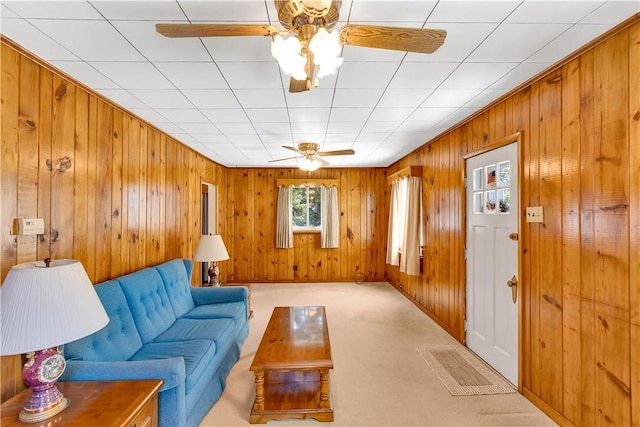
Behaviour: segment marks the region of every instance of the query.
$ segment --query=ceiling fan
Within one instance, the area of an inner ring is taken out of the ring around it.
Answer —
[[[301,169],[308,171],[313,171],[317,169],[321,166],[329,166],[328,162],[322,158],[326,156],[349,155],[355,154],[355,151],[351,149],[328,151],[319,152],[319,145],[316,143],[308,142],[298,143],[298,147],[284,146],[282,147],[300,154],[297,156],[273,160],[269,162],[275,162],[293,159],[303,158],[303,161],[299,165]]]
[[[268,24],[156,24],[156,31],[167,37],[213,37],[236,36],[269,36],[273,38],[272,53],[279,63],[285,73],[291,75],[289,91],[293,93],[305,91],[311,89],[312,81],[318,86],[317,78],[333,73],[342,62],[341,54],[341,45],[346,45],[424,53],[434,53],[444,42],[447,32],[443,30],[350,24],[345,25],[340,31],[329,32],[338,21],[341,0],[274,0],[278,14],[278,18],[284,29]],[[296,35],[285,40],[280,35]]]

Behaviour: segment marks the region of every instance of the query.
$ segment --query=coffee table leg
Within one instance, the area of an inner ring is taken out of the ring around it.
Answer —
[[[255,371],[255,375],[256,395],[253,409],[259,411],[264,409],[264,371]]]
[[[330,408],[329,393],[329,375],[328,370],[320,370],[320,408]]]

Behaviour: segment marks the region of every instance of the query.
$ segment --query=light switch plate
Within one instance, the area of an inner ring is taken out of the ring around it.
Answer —
[[[542,223],[544,222],[543,213],[543,209],[542,205],[537,207],[527,207],[526,210],[526,222],[531,223]]]

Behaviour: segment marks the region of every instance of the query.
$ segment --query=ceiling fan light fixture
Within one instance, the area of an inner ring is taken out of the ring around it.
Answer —
[[[309,42],[309,50],[314,54],[313,62],[319,66],[318,77],[323,77],[335,73],[337,69],[343,62],[343,58],[339,57],[341,50],[341,46],[339,38],[339,33],[336,31],[330,32],[321,27]]]
[[[301,56],[300,53],[302,46],[300,40],[296,37],[290,37],[285,40],[279,35],[274,38],[271,47],[272,56],[277,60],[281,68],[286,74],[291,76],[298,80],[304,80],[307,78],[307,74],[305,70],[305,66],[307,61],[305,57]]]
[[[312,172],[316,170],[321,166],[321,162],[317,159],[316,159],[312,156],[307,156],[300,162],[299,167],[300,169],[308,172]]]

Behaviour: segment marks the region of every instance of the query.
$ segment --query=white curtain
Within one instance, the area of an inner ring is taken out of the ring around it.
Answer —
[[[292,220],[290,188],[282,185],[278,189],[277,219],[276,240],[276,248],[293,248],[293,239]]]
[[[337,186],[328,187],[322,186],[321,189],[321,248],[339,248],[339,223]]]
[[[391,193],[391,199],[388,232],[387,252],[386,263],[392,265],[399,265],[400,271],[410,275],[420,275],[420,249],[424,241],[422,194],[422,179],[418,177],[409,177],[392,182]]]
[[[422,201],[422,179],[419,177],[410,177],[405,180],[406,184],[406,205],[404,220],[405,224],[404,235],[401,246],[402,255],[400,259],[400,272],[405,272],[406,274],[416,276],[420,275],[420,249],[423,240]]]
[[[406,206],[405,202],[406,198],[406,180],[397,180],[392,183],[391,192],[390,210],[388,230],[387,252],[386,263],[392,265],[399,265],[400,253],[402,242],[404,235],[405,222],[404,222]]]

